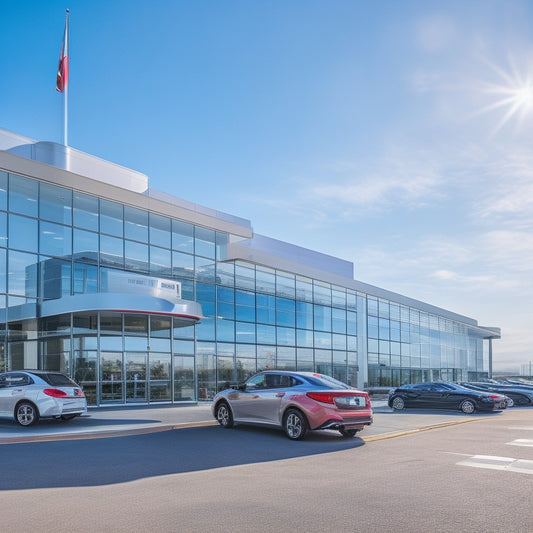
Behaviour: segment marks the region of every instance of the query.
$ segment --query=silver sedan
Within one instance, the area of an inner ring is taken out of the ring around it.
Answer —
[[[0,417],[13,419],[22,426],[29,426],[38,422],[40,418],[60,418],[66,421],[87,413],[87,402],[81,387],[63,373],[37,370],[33,371],[11,371],[0,374]]]

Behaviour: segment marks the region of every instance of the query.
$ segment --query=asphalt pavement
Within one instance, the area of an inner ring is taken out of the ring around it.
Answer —
[[[124,406],[97,408],[89,408],[87,415],[69,421],[55,420],[41,420],[36,426],[22,427],[9,420],[0,420],[0,444],[10,444],[30,442],[114,437],[213,425],[217,424],[211,414],[209,401],[188,405]],[[446,426],[471,422],[491,416],[498,416],[499,413],[477,413],[473,415],[466,415],[460,412],[429,410],[407,410],[396,412],[389,408],[386,401],[372,401],[374,413],[374,423],[358,433],[358,437],[368,442]]]

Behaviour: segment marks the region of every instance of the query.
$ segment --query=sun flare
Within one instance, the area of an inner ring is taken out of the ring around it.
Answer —
[[[482,90],[486,94],[495,96],[497,100],[481,109],[479,113],[485,113],[500,109],[504,110],[504,113],[494,129],[493,134],[497,133],[500,130],[512,119],[516,119],[518,127],[522,124],[527,115],[533,111],[533,74],[524,75],[516,69],[513,61],[511,61],[511,67],[509,72],[495,65],[489,63],[490,68],[501,78],[499,83],[490,83],[485,84]]]

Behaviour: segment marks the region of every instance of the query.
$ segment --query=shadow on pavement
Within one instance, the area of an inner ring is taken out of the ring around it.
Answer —
[[[0,477],[0,490],[20,490],[40,488],[95,486],[127,482],[142,478],[191,472],[224,467],[281,460],[353,449],[365,444],[359,438],[345,439],[339,433],[326,431],[311,432],[304,441],[290,441],[281,431],[240,426],[230,430],[211,426],[176,430],[140,435],[73,441],[42,442],[2,446],[3,465]]]
[[[40,434],[47,429],[53,430],[58,428],[63,429],[80,429],[95,428],[109,426],[128,426],[142,424],[152,424],[162,422],[158,419],[137,418],[111,418],[107,419],[101,418],[93,418],[92,417],[77,417],[68,421],[57,419],[41,419],[38,424],[28,427],[22,427],[12,420],[0,420],[0,430],[5,429],[14,430],[24,435]]]

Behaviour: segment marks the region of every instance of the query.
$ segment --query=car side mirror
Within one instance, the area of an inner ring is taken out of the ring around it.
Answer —
[[[238,383],[237,389],[241,391],[245,391],[246,389],[246,383],[240,383],[239,385]]]

